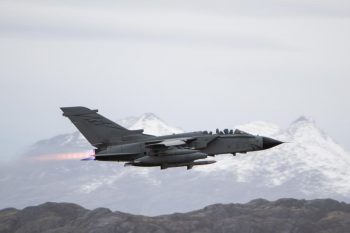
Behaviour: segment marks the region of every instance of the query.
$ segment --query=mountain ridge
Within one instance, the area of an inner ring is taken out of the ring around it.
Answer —
[[[273,233],[277,232],[312,233],[345,233],[350,227],[350,204],[329,199],[301,200],[284,198],[272,202],[262,199],[253,200],[245,204],[216,204],[186,213],[176,213],[151,217],[130,214],[117,211],[113,212],[106,208],[98,208],[91,210],[86,209],[76,204],[48,202],[40,205],[27,207],[21,210],[10,208],[0,210],[0,233],[10,232],[17,233],[25,232],[30,233],[40,232],[44,233],[61,232],[89,232],[93,233],[128,232],[142,233],[153,232],[163,233],[182,232],[237,232],[244,233],[248,232]]]

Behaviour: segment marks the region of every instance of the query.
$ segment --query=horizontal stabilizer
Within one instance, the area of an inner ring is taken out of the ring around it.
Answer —
[[[83,161],[90,161],[95,160],[95,157],[93,156],[86,158],[80,160]]]

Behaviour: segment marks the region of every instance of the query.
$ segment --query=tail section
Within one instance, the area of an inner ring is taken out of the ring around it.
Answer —
[[[63,115],[69,118],[72,122],[90,143],[92,145],[98,148],[101,148],[109,145],[120,144],[126,141],[130,138],[136,139],[150,136],[142,134],[143,130],[129,130],[121,126],[97,113],[99,110],[93,110],[83,107],[77,106],[79,107],[62,107]]]

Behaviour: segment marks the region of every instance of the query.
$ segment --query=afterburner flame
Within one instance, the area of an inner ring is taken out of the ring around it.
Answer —
[[[94,156],[94,151],[92,150],[90,151],[80,152],[68,153],[50,154],[42,155],[35,157],[38,160],[44,161],[48,161],[57,160],[55,161],[64,160],[78,160]]]

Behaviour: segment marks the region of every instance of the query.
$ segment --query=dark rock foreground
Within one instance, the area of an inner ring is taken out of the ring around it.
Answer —
[[[282,199],[271,202],[262,199],[258,199],[245,204],[216,204],[197,211],[152,217],[134,215],[118,212],[113,212],[105,208],[100,208],[92,210],[88,210],[78,205],[66,203],[47,203],[37,206],[29,207],[19,210],[12,208],[0,210],[0,233],[88,233],[102,233],[123,232],[144,233],[153,232],[157,233],[168,232],[199,232],[204,233],[208,232],[269,233],[317,233],[350,233],[350,204],[327,199],[310,200]]]

